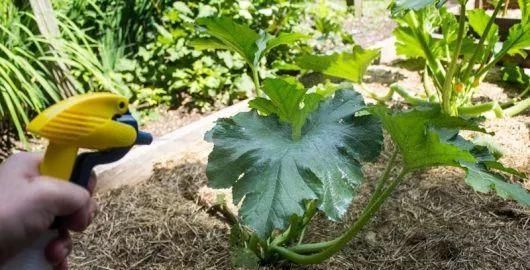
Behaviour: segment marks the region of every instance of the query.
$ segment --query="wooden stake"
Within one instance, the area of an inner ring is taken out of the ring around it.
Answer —
[[[61,58],[67,58],[67,55],[64,54],[61,49],[62,45],[60,38],[60,30],[50,0],[29,0],[32,9],[40,32],[45,39],[47,39],[50,45],[50,50],[54,57]],[[75,81],[71,74],[67,65],[61,62],[57,62],[52,71],[57,84],[58,84],[61,91],[60,95],[64,98],[74,95],[76,92]]]

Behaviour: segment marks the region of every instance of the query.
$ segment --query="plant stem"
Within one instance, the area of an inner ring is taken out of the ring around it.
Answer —
[[[398,148],[392,154],[387,164],[383,173],[379,178],[377,182],[376,188],[365,208],[371,207],[369,206],[374,203],[380,194],[384,186],[387,182],[389,178],[389,175],[393,167],[398,153]],[[314,253],[320,251],[333,245],[340,239],[335,237],[335,239],[328,241],[323,242],[306,244],[302,244],[298,243],[298,245],[290,248],[294,252],[305,254],[310,253]]]
[[[440,79],[442,79],[445,74],[444,68],[440,61],[435,58],[431,50],[432,49],[429,45],[422,32],[423,31],[415,31],[414,34],[419,41],[423,51],[426,57],[427,62],[433,74],[433,81],[438,84],[440,83]],[[417,18],[416,13],[412,12],[411,15],[413,25],[413,29],[423,29],[424,25],[419,23]]]
[[[459,114],[471,116],[477,116],[489,111],[493,111],[498,118],[503,118],[504,114],[502,109],[496,101],[492,101],[492,102],[477,104],[479,105],[465,106],[459,107],[458,110]]]
[[[520,113],[529,108],[530,108],[530,97],[527,98],[517,103],[513,106],[509,108],[504,110],[504,114],[507,116],[512,117]]]
[[[484,30],[477,46],[477,48],[468,62],[468,65],[462,77],[463,80],[466,81],[472,70],[474,65],[477,58],[483,50],[482,49],[486,39],[498,13],[502,5],[503,1],[498,1],[497,5],[496,5],[492,15],[489,20]]]
[[[259,76],[257,68],[255,68],[251,67],[253,81],[255,88],[256,96],[259,97],[261,96],[261,88],[259,80]]]
[[[527,86],[525,90],[518,95],[507,102],[503,103],[500,104],[500,105],[503,109],[513,105],[513,104],[517,103],[520,99],[524,98],[525,95],[529,92],[530,92],[530,85],[528,86]]]
[[[317,207],[316,200],[311,200],[307,205],[307,209],[302,220],[302,226],[301,224],[302,229],[299,235],[299,238],[297,244],[303,243],[302,242],[305,235],[306,229],[309,223],[317,212]]]
[[[348,230],[335,240],[333,240],[334,244],[330,246],[318,253],[308,255],[304,255],[294,251],[296,249],[290,248],[292,249],[275,246],[270,247],[273,249],[285,258],[299,264],[314,264],[319,263],[327,259],[337,252],[357,234],[379,209],[382,204],[390,195],[400,182],[401,183],[408,171],[404,169],[402,169],[401,173],[397,176],[387,189],[385,189],[381,195],[371,205],[367,206],[359,218]]]
[[[460,5],[460,10],[459,25],[458,34],[456,42],[456,45],[448,71],[446,75],[442,90],[442,107],[445,113],[451,115],[455,114],[451,105],[452,92],[453,86],[452,88],[453,77],[457,68],[460,53],[465,30],[465,21],[466,5],[464,0]]]
[[[391,94],[390,92],[386,95],[392,97],[393,92],[397,93],[408,103],[415,106],[427,104],[429,103],[427,101],[410,95],[407,91],[407,90],[400,86],[396,84],[392,84],[390,88]]]
[[[374,192],[371,199],[368,203],[368,205],[372,205],[381,193],[386,183],[389,178],[390,173],[393,167],[397,157],[399,151],[396,145],[396,148],[392,154],[383,173],[379,179]]]
[[[281,234],[272,241],[271,245],[280,245],[284,243],[288,242],[294,238],[298,238],[301,228],[303,233],[306,227],[310,221],[316,213],[317,209],[316,201],[311,199],[306,205],[306,210],[302,218],[296,217],[291,219],[289,227]]]
[[[439,98],[439,97],[435,95],[428,83],[429,82],[428,67],[426,64],[425,66],[422,78],[422,82],[424,89],[426,95],[429,102],[437,102]]]

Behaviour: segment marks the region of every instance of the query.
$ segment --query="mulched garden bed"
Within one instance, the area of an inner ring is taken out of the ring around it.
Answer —
[[[411,175],[384,205],[376,217],[362,232],[337,255],[321,265],[315,266],[275,265],[263,269],[512,269],[530,269],[530,212],[515,203],[504,201],[492,195],[477,194],[463,182],[463,172],[453,168],[438,168]],[[150,181],[134,186],[129,186],[96,195],[101,205],[101,211],[88,231],[74,236],[75,246],[71,259],[71,269],[230,269],[230,259],[228,242],[229,226],[224,219],[211,210],[199,204],[198,189],[206,184],[205,161],[183,156],[178,164],[160,164]],[[523,115],[508,119],[489,120],[485,123],[489,130],[495,132],[494,138],[504,150],[503,162],[520,170],[530,173],[530,112]],[[332,223],[319,216],[308,235],[308,240],[328,239],[337,235],[354,219],[372,189],[378,172],[382,171],[388,154],[384,154],[378,162],[366,165],[364,169],[367,179],[343,223]],[[388,88],[387,83],[398,81],[409,88],[421,89],[421,82],[412,64],[400,63],[393,66],[374,66],[369,73],[367,87],[382,94]],[[483,84],[480,98],[502,100],[514,92],[501,90],[512,86],[488,82]],[[530,178],[524,185],[530,189]],[[495,80],[495,73],[490,80]]]

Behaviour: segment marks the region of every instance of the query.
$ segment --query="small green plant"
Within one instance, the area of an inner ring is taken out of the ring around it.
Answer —
[[[392,4],[392,10],[398,26],[395,31],[397,53],[410,58],[420,58],[425,60],[424,80],[431,81],[435,90],[430,89],[429,83],[424,84],[425,91],[427,98],[423,100],[410,96],[398,86],[393,86],[387,98],[391,96],[394,91],[403,95],[406,100],[414,104],[429,102],[440,103],[444,113],[455,116],[460,114],[474,116],[493,110],[498,117],[515,115],[530,107],[530,98],[511,104],[500,104],[496,101],[475,104],[472,98],[481,82],[490,70],[507,55],[516,55],[527,56],[525,49],[530,48],[530,0],[519,0],[522,13],[521,23],[515,25],[510,28],[509,35],[500,48],[496,46],[499,39],[497,26],[495,20],[505,1],[497,1],[493,12],[490,17],[483,9],[470,10],[466,9],[467,0],[459,0],[459,19],[442,7],[445,1],[425,0],[420,1],[398,0]],[[476,40],[470,30],[476,33],[480,37]],[[438,29],[441,33],[441,38],[434,35]]]

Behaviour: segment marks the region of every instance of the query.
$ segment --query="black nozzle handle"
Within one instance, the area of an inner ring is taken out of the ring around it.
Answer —
[[[153,140],[153,136],[150,133],[142,131],[138,131],[136,140],[135,145],[147,145],[151,144]]]

